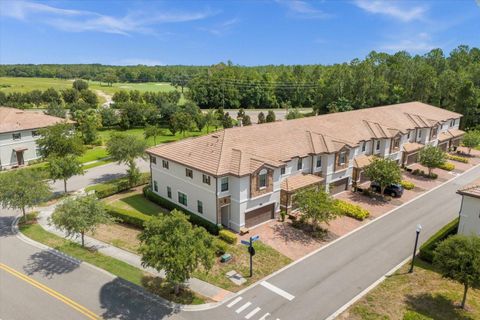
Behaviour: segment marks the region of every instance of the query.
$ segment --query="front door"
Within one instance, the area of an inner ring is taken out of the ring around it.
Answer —
[[[24,165],[24,151],[16,151],[17,163],[20,166]]]
[[[229,218],[230,212],[230,205],[226,205],[226,206],[221,207],[221,224],[225,227],[229,228],[229,224],[230,216]]]

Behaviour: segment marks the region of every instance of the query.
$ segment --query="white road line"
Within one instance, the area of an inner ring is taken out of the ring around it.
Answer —
[[[296,297],[283,290],[265,281],[262,281],[260,284],[264,287],[281,296],[290,301],[294,299]]]
[[[267,313],[263,315],[259,320],[265,320],[269,315],[270,317],[270,313]]]
[[[241,299],[242,301],[242,297],[237,297],[237,298],[232,301],[232,302],[227,305],[228,308],[230,308],[240,301]]]
[[[238,315],[240,313],[247,308],[253,303],[250,302],[248,302],[246,303],[235,311]]]
[[[259,307],[257,307],[245,316],[245,319],[249,319],[254,315],[262,309]]]

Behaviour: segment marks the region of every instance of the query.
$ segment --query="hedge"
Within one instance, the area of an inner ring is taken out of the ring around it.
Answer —
[[[453,171],[455,169],[455,165],[451,163],[447,162],[445,162],[445,163],[439,166],[438,168],[446,171]]]
[[[110,205],[107,205],[106,208],[109,214],[117,219],[121,222],[143,229],[145,222],[152,218],[151,216],[137,212],[119,208],[114,207]]]
[[[155,203],[166,209],[171,210],[176,209],[181,211],[189,216],[189,221],[194,225],[200,226],[205,228],[208,232],[214,235],[219,235],[219,227],[215,224],[201,217],[170,201],[158,195],[151,191],[151,187],[146,185],[143,189],[143,193],[146,198]]]
[[[450,236],[456,234],[458,229],[459,222],[459,218],[457,218],[445,226],[435,234],[427,241],[420,247],[420,251],[419,256],[422,260],[432,263],[435,249],[437,248],[438,244]]]
[[[337,200],[336,205],[338,209],[340,209],[341,213],[350,217],[354,218],[358,220],[363,220],[369,217],[370,213],[365,209],[361,208],[360,206],[349,203],[342,200]]]
[[[237,238],[235,234],[228,230],[224,229],[223,229],[219,231],[219,238],[230,244],[235,245],[237,242]]]
[[[411,190],[415,188],[415,184],[409,181],[403,180],[401,182],[402,187],[407,190]]]
[[[447,159],[459,162],[465,163],[469,163],[469,159],[468,158],[456,155],[453,155],[447,154]]]
[[[85,190],[88,192],[93,190],[99,199],[105,198],[114,194],[127,190],[131,188],[128,182],[128,178],[122,177],[123,178],[114,179],[104,183],[102,183],[87,187]],[[139,182],[132,187],[143,185],[149,183],[150,179],[150,173],[142,173],[140,177]]]

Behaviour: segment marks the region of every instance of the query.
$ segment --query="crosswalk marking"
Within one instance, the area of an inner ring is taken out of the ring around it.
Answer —
[[[257,307],[245,316],[245,319],[249,319],[254,315],[260,311],[262,309],[259,307]]]
[[[242,311],[246,309],[253,303],[250,302],[248,302],[246,303],[235,311],[238,314],[242,312]]]
[[[242,301],[242,297],[238,297],[235,299],[226,306],[229,308],[230,308],[240,301],[241,299]]]
[[[267,313],[263,315],[259,320],[265,320],[269,315],[270,317],[270,313]]]
[[[260,284],[264,287],[281,296],[290,301],[294,299],[296,297],[283,290],[265,281],[262,281]]]

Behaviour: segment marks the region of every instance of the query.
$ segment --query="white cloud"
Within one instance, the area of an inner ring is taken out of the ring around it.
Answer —
[[[282,5],[288,9],[290,14],[296,17],[305,18],[313,18],[322,19],[331,17],[331,15],[325,12],[314,7],[306,1],[298,0],[276,0],[276,2]]]
[[[426,12],[428,8],[421,6],[412,6],[407,8],[403,8],[398,5],[399,3],[398,1],[376,0],[355,0],[354,3],[360,8],[370,13],[377,14],[381,14],[389,16],[404,22],[408,22],[414,20],[419,20],[423,19]]]
[[[152,25],[167,23],[185,22],[204,19],[216,13],[210,11],[192,12],[143,12],[131,13],[121,17],[100,14],[95,12],[80,10],[73,10],[60,8],[38,3],[25,1],[0,1],[0,15],[22,20],[27,20],[47,24],[64,31],[73,32],[79,32],[90,31],[128,35],[132,33],[153,33]]]
[[[431,37],[428,33],[422,32],[408,38],[404,38],[391,41],[380,46],[380,49],[391,52],[406,51],[412,53],[419,53],[428,51],[440,47],[431,42]]]
[[[205,27],[199,28],[199,29],[210,33],[217,36],[221,36],[230,31],[233,27],[241,21],[237,18],[232,18],[234,19],[227,20],[211,27]]]

